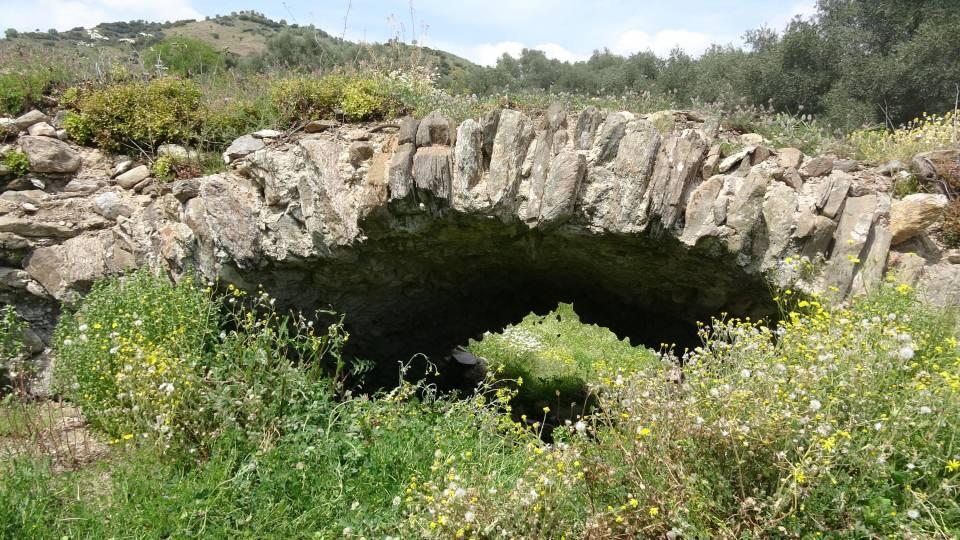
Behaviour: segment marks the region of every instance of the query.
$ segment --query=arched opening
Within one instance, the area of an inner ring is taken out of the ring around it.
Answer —
[[[351,335],[348,353],[375,361],[380,369],[373,379],[387,385],[396,374],[398,362],[419,354],[439,358],[487,331],[496,332],[532,313],[546,313],[560,302],[573,303],[582,321],[607,327],[620,337],[658,349],[661,343],[675,343],[680,350],[697,345],[696,324],[720,313],[761,318],[777,313],[770,290],[760,276],[743,271],[726,251],[706,245],[688,248],[669,235],[641,235],[591,234],[582,228],[532,229],[518,222],[453,213],[441,216],[414,213],[398,217],[395,212],[387,219],[373,216],[362,224],[366,239],[353,247],[341,248],[321,263],[313,261],[262,270],[248,280],[261,283],[281,302],[307,311],[329,308],[344,314]]]

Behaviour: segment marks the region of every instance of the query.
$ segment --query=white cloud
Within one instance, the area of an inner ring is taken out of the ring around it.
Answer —
[[[0,26],[15,28],[22,31],[45,30],[52,28],[59,30],[67,30],[78,26],[91,27],[103,22],[125,21],[141,19],[151,21],[171,21],[185,19],[202,19],[203,15],[193,8],[190,0],[36,0],[28,8],[20,0],[0,0],[0,13],[3,13],[3,20]]]
[[[556,43],[545,43],[532,46],[516,41],[504,41],[493,43],[483,43],[471,46],[459,46],[447,43],[433,42],[426,44],[431,47],[451,51],[478,64],[489,66],[494,66],[499,58],[505,53],[515,58],[519,58],[524,48],[539,50],[545,53],[546,57],[569,62],[585,60],[590,56],[574,52]]]
[[[544,52],[547,57],[556,59],[562,61],[572,62],[581,61],[589,59],[589,55],[582,54],[571,51],[556,43],[545,43],[533,47],[533,48]]]
[[[767,22],[771,29],[782,32],[786,27],[797,15],[805,19],[811,19],[817,15],[816,1],[802,1],[794,4],[789,11],[782,16]]]
[[[652,35],[646,32],[638,30],[630,30],[622,33],[610,47],[613,52],[624,55],[650,50],[659,56],[667,57],[672,49],[679,47],[689,54],[696,56],[701,55],[715,40],[705,33],[679,29],[664,29]]]

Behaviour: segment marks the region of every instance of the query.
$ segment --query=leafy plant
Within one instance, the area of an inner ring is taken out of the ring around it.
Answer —
[[[943,240],[948,247],[955,248],[960,247],[960,199],[955,199],[949,203],[945,211],[944,215],[942,228],[943,232]]]
[[[207,42],[181,36],[166,39],[148,49],[147,56],[153,64],[163,66],[164,71],[184,77],[198,76],[205,74],[214,74],[225,69],[226,63],[224,56]]]
[[[899,160],[908,164],[913,156],[919,153],[955,146],[960,142],[960,134],[954,112],[950,111],[942,115],[929,115],[925,113],[920,117],[916,118],[897,129],[889,131],[884,129],[864,130],[852,133],[849,138],[859,158],[876,163],[881,163],[892,160]]]
[[[19,150],[12,150],[2,155],[0,161],[11,173],[15,177],[21,177],[28,173],[30,169],[29,159],[25,153]]]
[[[164,143],[174,143],[187,144],[196,138],[203,116],[200,106],[201,90],[194,82],[165,77],[149,81],[115,84],[98,89],[82,90],[76,104],[74,114],[68,116],[65,126],[70,137],[81,143],[92,142],[107,150],[118,151],[122,149],[151,150]]]

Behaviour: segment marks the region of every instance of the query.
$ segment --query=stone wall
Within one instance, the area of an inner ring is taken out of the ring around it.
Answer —
[[[8,184],[0,197],[0,302],[14,303],[33,324],[40,343],[48,342],[61,303],[75,301],[96,278],[144,265],[160,267],[177,277],[195,269],[206,277],[250,288],[261,283],[284,304],[310,310],[329,307],[346,313],[358,353],[387,361],[418,352],[434,352],[563,300],[574,301],[587,318],[648,343],[691,340],[693,322],[721,312],[755,316],[773,315],[770,287],[786,284],[841,299],[867,291],[893,272],[938,304],[960,304],[960,255],[937,244],[935,232],[946,197],[916,194],[899,201],[890,195],[892,168],[880,169],[830,157],[809,157],[794,149],[773,150],[760,136],[720,133],[716,122],[688,111],[667,111],[640,116],[625,112],[603,113],[592,108],[573,116],[555,105],[535,119],[515,110],[502,110],[456,125],[441,114],[360,128],[314,123],[310,133],[261,132],[244,138],[228,150],[229,172],[170,183],[155,182],[146,167],[57,140],[53,133],[22,135],[16,143],[29,155],[33,173]],[[722,156],[722,141],[737,143],[739,152]]]

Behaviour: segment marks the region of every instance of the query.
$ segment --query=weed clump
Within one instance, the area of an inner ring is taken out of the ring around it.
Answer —
[[[23,176],[29,172],[30,168],[29,160],[26,154],[19,150],[11,150],[0,156],[0,161],[13,177],[17,178]]]
[[[856,131],[848,137],[854,147],[858,158],[876,163],[881,163],[892,160],[899,160],[907,164],[915,154],[955,146],[960,142],[956,114],[952,111],[941,115],[929,115],[925,113],[921,116],[892,131],[879,129]]]
[[[145,82],[133,82],[116,84],[97,89],[80,90],[70,96],[74,107],[65,120],[65,128],[71,138],[82,144],[93,143],[109,151],[151,151],[161,144],[167,143],[188,144],[196,138],[203,119],[201,107],[201,90],[195,82],[171,78],[160,78]]]

